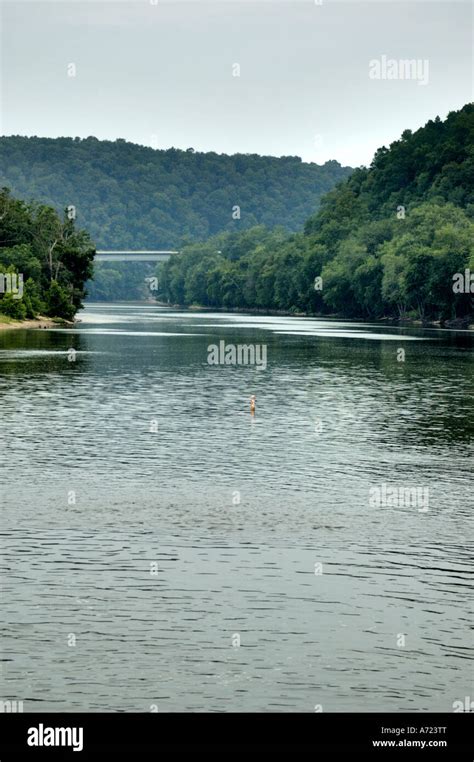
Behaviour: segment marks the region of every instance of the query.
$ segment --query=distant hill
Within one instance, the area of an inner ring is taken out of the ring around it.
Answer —
[[[322,166],[302,162],[299,157],[276,157],[242,154],[232,156],[173,149],[156,150],[121,140],[103,142],[95,138],[45,138],[12,136],[0,138],[0,187],[8,186],[14,195],[46,204],[60,210],[71,204],[76,207],[78,224],[87,230],[98,248],[163,248],[180,246],[183,242],[202,240],[222,231],[238,231],[262,224],[270,228],[280,226],[291,232],[301,228],[308,216],[317,210],[321,196],[350,174],[351,169],[331,160]]]

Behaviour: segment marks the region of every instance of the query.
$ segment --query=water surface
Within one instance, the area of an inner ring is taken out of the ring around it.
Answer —
[[[0,334],[1,470],[3,600],[1,698],[23,700],[25,711],[241,711],[348,711],[451,711],[453,702],[472,694],[472,661],[470,572],[472,536],[472,336],[466,332],[390,328],[374,324],[297,318],[167,311],[151,305],[89,305],[74,330],[6,331]],[[208,345],[219,342],[267,345],[268,368],[208,365]],[[382,485],[429,488],[429,511],[411,505],[371,506],[370,490]],[[257,395],[257,416],[249,415],[249,395]]]

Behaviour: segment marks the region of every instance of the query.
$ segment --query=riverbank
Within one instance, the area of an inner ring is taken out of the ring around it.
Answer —
[[[23,320],[21,321],[12,319],[5,315],[0,314],[0,330],[31,329],[43,329],[60,326],[69,327],[74,326],[75,322],[67,321],[61,318],[54,318],[39,316],[35,319]]]
[[[366,317],[357,317],[349,318],[340,314],[315,314],[302,311],[269,310],[263,309],[205,307],[198,305],[193,305],[185,306],[177,304],[170,305],[163,302],[155,302],[159,306],[174,309],[204,312],[222,312],[252,314],[274,316],[304,317],[331,320],[353,320],[358,322],[379,323],[402,327],[414,327],[435,328],[455,330],[465,330],[474,331],[474,323],[470,322],[471,318],[458,318],[442,322],[439,320],[423,320],[412,318],[399,319],[391,317],[385,317],[371,320]]]

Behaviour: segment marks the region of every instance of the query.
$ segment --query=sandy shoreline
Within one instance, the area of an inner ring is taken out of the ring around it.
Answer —
[[[60,326],[71,326],[75,324],[64,321],[60,321],[47,317],[39,317],[36,319],[25,320],[23,321],[13,320],[7,323],[0,320],[0,330],[21,329],[42,329]]]

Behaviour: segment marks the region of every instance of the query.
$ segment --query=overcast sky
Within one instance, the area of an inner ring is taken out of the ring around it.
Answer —
[[[392,141],[406,128],[414,129],[473,100],[472,50],[473,46],[472,5],[468,0],[425,2],[352,1],[278,0],[213,0],[149,0],[50,2],[2,2],[1,134],[95,137],[114,140],[118,137],[159,148],[175,147],[226,153],[242,152],[277,155],[299,155],[306,161],[323,162],[331,158],[352,166],[370,163],[375,149]],[[428,84],[413,80],[370,79],[370,60],[386,58],[428,60]]]

